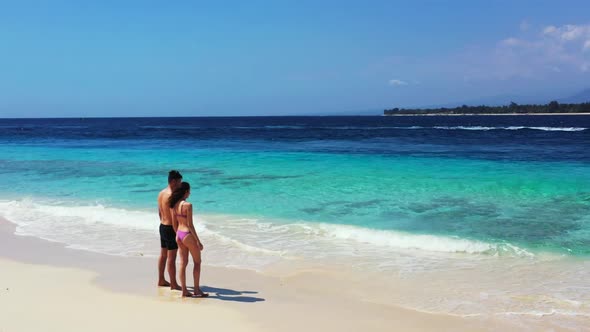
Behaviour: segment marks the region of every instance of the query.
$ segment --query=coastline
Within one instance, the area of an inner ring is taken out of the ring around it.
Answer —
[[[405,331],[480,331],[506,329],[505,323],[426,313],[372,301],[367,280],[357,279],[345,271],[307,270],[283,277],[274,277],[244,270],[204,266],[202,281],[205,290],[213,295],[208,299],[181,299],[179,293],[155,286],[155,260],[146,258],[111,256],[66,248],[62,245],[35,238],[14,235],[15,225],[0,217],[0,265],[3,272],[0,278],[0,311],[7,317],[0,320],[0,330],[23,331],[42,327],[47,330],[79,330],[81,325],[86,330],[126,330],[130,329],[159,330],[168,327],[180,318],[191,320],[201,328],[238,331],[274,331],[279,326],[282,331],[318,330],[368,331],[390,331],[392,327]],[[86,329],[89,321],[96,322],[91,329]],[[29,316],[37,317],[35,322],[25,318]],[[56,314],[67,310],[67,317]]]
[[[579,115],[577,116],[585,115],[590,116],[590,113],[482,113],[478,114],[472,113],[448,114],[436,113],[428,113],[426,114],[383,114],[383,116],[527,116],[531,115],[548,116],[555,115],[553,116],[570,115]]]

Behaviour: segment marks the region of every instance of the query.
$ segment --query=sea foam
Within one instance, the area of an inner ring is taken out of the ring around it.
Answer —
[[[314,129],[335,130],[389,130],[393,129],[406,130],[423,130],[427,129],[448,130],[462,130],[479,131],[502,130],[530,130],[551,131],[574,132],[587,130],[589,128],[581,127],[547,127],[525,126],[341,126],[319,127],[291,126],[268,126],[258,128],[271,129],[276,129],[280,127],[280,129],[296,129],[300,130],[303,129],[310,130]]]
[[[552,127],[530,126],[317,126],[295,125],[268,125],[266,126],[233,126],[228,128],[240,130],[340,130],[344,131],[349,130],[353,131],[374,130],[436,130],[460,130],[479,131],[502,130],[529,130],[550,131],[573,132],[583,131],[589,129],[584,127]],[[148,129],[183,129],[185,130],[209,128],[207,129],[223,128],[225,127],[201,127],[195,126],[170,125],[166,126],[141,126],[141,128]]]
[[[344,254],[354,248],[380,256],[386,253],[400,249],[421,252],[456,253],[485,255],[532,256],[530,252],[516,246],[504,243],[491,243],[469,239],[423,234],[414,234],[388,230],[378,230],[354,226],[309,222],[271,221],[253,218],[239,218],[235,216],[200,216],[196,217],[197,231],[217,245],[218,248],[263,256],[286,257],[313,257],[318,255],[335,257]],[[144,242],[157,237],[158,215],[154,212],[108,207],[99,204],[89,205],[63,205],[63,202],[39,202],[29,199],[14,201],[0,201],[1,214],[18,225],[17,234],[34,236],[63,243],[69,246],[112,254],[128,255],[156,253],[146,247]]]
[[[496,126],[492,127],[484,126],[435,126],[430,128],[445,130],[467,130],[478,131],[501,130],[528,130],[553,131],[574,132],[587,130],[589,128],[579,127],[541,127],[519,126]]]
[[[420,310],[466,315],[478,315],[485,310],[510,315],[522,314],[524,307],[528,312],[551,313],[553,309],[581,314],[587,312],[575,290],[547,277],[561,273],[561,265],[538,265],[539,259],[524,249],[505,243],[498,244],[452,237],[414,234],[385,230],[376,230],[353,226],[308,222],[292,222],[226,215],[204,215],[198,214],[195,222],[198,233],[205,245],[203,256],[204,264],[272,272],[276,266],[289,268],[330,265],[354,267],[365,273],[378,273],[397,285],[395,295],[397,303]],[[154,211],[135,210],[92,204],[26,198],[21,200],[0,200],[0,215],[17,224],[17,234],[32,236],[63,243],[68,247],[114,255],[155,257],[159,254],[158,217]],[[560,296],[555,298],[529,296],[507,300],[506,294],[535,294],[540,289],[533,287],[543,281],[548,284],[544,286]],[[568,266],[564,278],[585,280],[587,274],[585,266]],[[430,278],[437,275],[431,273],[439,273],[456,283],[454,287],[438,288]],[[530,273],[533,266],[539,271],[526,276],[532,285],[513,285],[510,281]],[[473,297],[475,290],[485,295],[485,305]],[[423,291],[424,297],[411,291],[418,283]],[[443,302],[436,298],[447,298]]]

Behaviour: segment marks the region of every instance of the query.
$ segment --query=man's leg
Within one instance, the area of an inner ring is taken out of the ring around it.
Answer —
[[[168,272],[170,280],[170,286],[172,290],[181,290],[181,287],[177,284],[176,277],[176,263],[177,249],[173,249],[175,250],[168,250],[167,257],[167,264]]]
[[[161,248],[161,251],[160,256],[158,262],[158,271],[159,275],[158,280],[158,286],[170,286],[170,282],[169,284],[165,279],[165,278],[164,274],[167,261],[168,254],[169,250],[165,248]]]

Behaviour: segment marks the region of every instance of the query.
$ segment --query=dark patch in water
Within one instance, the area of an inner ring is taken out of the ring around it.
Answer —
[[[299,178],[304,177],[301,175],[241,175],[237,176],[229,176],[224,179],[231,180],[271,180],[286,179]]]
[[[324,207],[335,205],[342,205],[346,204],[353,203],[353,202],[341,200],[337,201],[330,201],[323,203],[322,202],[322,206],[326,206]]]
[[[194,172],[211,176],[220,176],[224,174],[224,171],[218,169],[202,167],[203,168],[189,169],[182,171],[186,173],[190,173]]]
[[[465,205],[469,204],[469,203],[468,199],[464,198],[460,198],[448,196],[442,196],[444,197],[435,198],[432,202],[440,206],[442,205],[445,206],[452,206]]]
[[[155,193],[160,191],[160,189],[140,189],[136,190],[132,190],[129,192],[138,193],[153,192]]]
[[[576,203],[586,205],[586,202],[590,202],[590,193],[586,192],[580,192],[578,193],[554,197],[551,200],[552,203],[561,204],[574,204]]]
[[[356,202],[353,202],[346,204],[347,207],[353,209],[361,208],[366,207],[374,206],[384,202],[386,202],[386,200],[380,199],[374,199],[372,200]]]
[[[243,181],[239,182],[235,181],[220,181],[219,184],[222,185],[226,186],[230,188],[234,188],[238,189],[244,187],[255,185],[256,183],[248,181]]]
[[[347,216],[353,214],[354,214],[353,210],[349,208],[341,208],[343,209],[339,209],[333,212],[330,213],[335,216],[340,216],[342,217]]]
[[[323,203],[317,206],[299,209],[301,211],[308,214],[315,214],[319,213],[326,212],[334,216],[343,216],[353,214],[361,216],[362,215],[366,215],[366,213],[355,212],[356,209],[360,209],[375,206],[387,201],[380,199],[373,199],[375,200],[361,201],[357,202],[345,201],[332,201]]]
[[[148,183],[139,183],[135,184],[129,184],[127,187],[135,188],[140,187],[145,187],[149,185]]]
[[[306,208],[298,209],[301,211],[308,214],[314,214],[322,212],[325,209],[320,207],[318,208]]]
[[[471,202],[467,199],[448,197],[442,197],[433,200],[427,203],[411,203],[406,208],[414,213],[425,214],[438,217],[464,218],[470,216],[484,216],[489,218],[493,218],[499,216],[498,207],[492,203],[477,203]]]
[[[423,213],[427,211],[437,208],[433,206],[434,205],[423,203],[411,203],[407,208],[412,211],[416,213]]]
[[[578,222],[572,219],[566,218],[559,220],[558,216],[542,215],[533,215],[523,214],[517,215],[511,218],[498,218],[491,220],[482,220],[480,230],[495,238],[504,239],[511,241],[524,241],[538,244],[545,243],[549,240],[554,241],[562,241],[558,239],[566,233],[582,229]]]
[[[508,216],[501,214],[495,203],[489,202],[478,203],[450,198],[443,198],[434,200],[429,203],[417,203],[409,204],[406,209],[419,215],[400,216],[401,222],[397,220],[393,223],[401,230],[452,235],[468,238],[483,239],[494,242],[505,242],[521,245],[540,248],[551,247],[563,250],[567,248],[576,253],[590,253],[584,244],[590,240],[575,235],[576,232],[586,232],[589,226],[587,217],[590,213],[590,205],[584,200],[586,193],[549,198],[546,202],[527,203],[513,206],[517,210]],[[452,203],[454,205],[445,205],[440,202]]]

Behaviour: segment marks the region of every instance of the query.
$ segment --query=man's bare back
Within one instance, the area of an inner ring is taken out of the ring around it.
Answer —
[[[158,206],[161,224],[173,226],[172,221],[171,211],[168,205],[168,201],[171,195],[172,191],[169,185],[159,193],[158,198]]]

